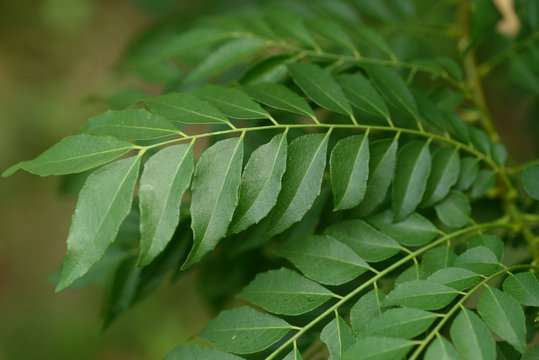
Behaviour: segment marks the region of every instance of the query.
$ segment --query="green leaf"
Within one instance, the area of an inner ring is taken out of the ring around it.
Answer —
[[[307,18],[307,25],[313,29],[324,38],[329,39],[329,44],[334,45],[338,45],[344,48],[353,52],[357,52],[354,43],[338,22],[332,20],[319,17],[314,18]]]
[[[395,175],[392,194],[392,207],[396,221],[402,221],[412,213],[420,202],[425,191],[427,180],[429,176],[431,168],[431,160],[428,143],[420,141],[413,141],[404,145],[399,151],[395,171]]]
[[[437,337],[427,349],[425,355],[425,360],[462,360],[462,358],[459,354],[455,349],[451,343],[441,336],[437,336]]]
[[[211,348],[195,345],[180,345],[168,353],[163,360],[183,360],[187,359],[196,360],[240,360],[244,359],[235,355],[223,352],[219,350]]]
[[[117,111],[111,110],[90,119],[81,130],[82,132],[94,135],[107,135],[122,139],[131,140],[145,140],[174,135],[178,135],[178,129],[166,119],[161,116],[149,113],[146,109],[127,109]]]
[[[422,202],[425,207],[431,206],[437,203],[445,197],[449,192],[452,186],[456,184],[460,171],[460,158],[457,149],[454,149],[446,147],[441,147],[434,152],[432,158],[432,168],[431,173],[428,179],[424,196]]]
[[[400,222],[393,223],[393,211],[389,209],[376,215],[372,216],[367,219],[368,222],[382,232],[394,239],[401,244],[407,246],[421,246],[433,240],[438,234],[438,230],[428,219],[417,213],[412,214],[404,220]]]
[[[451,267],[446,268],[440,269],[435,272],[426,279],[429,281],[436,282],[450,287],[455,289],[459,291],[465,290],[469,288],[478,283],[480,279],[480,275],[465,268]]]
[[[539,307],[539,283],[534,275],[528,272],[523,272],[515,274],[509,274],[503,283],[503,290],[508,294],[512,296],[524,305],[529,306]]]
[[[364,68],[378,90],[386,99],[391,105],[404,114],[417,121],[419,121],[420,117],[415,99],[404,81],[394,69],[379,65],[369,64],[362,64],[363,69]]]
[[[323,174],[326,163],[326,156],[328,140],[328,136],[324,134],[310,134],[299,137],[290,143],[285,171],[282,182],[282,189],[278,196],[276,205],[269,215],[271,219],[270,223],[264,237],[269,238],[278,234],[285,230],[295,223],[302,219],[305,214],[311,207],[314,201],[320,192]]]
[[[457,183],[456,188],[463,191],[469,188],[475,180],[479,171],[479,159],[472,157],[464,157],[461,161],[461,169]]]
[[[446,225],[453,228],[461,228],[470,222],[471,210],[471,206],[467,197],[461,191],[451,190],[450,194],[441,202],[435,206],[436,213],[441,222]]]
[[[381,35],[373,29],[368,27],[360,27],[355,29],[355,33],[359,38],[360,41],[370,47],[388,55],[390,58],[394,58],[395,56],[387,43]],[[367,3],[363,4],[363,2],[356,1],[355,4],[361,4],[365,6]],[[379,4],[377,3],[372,3],[373,4]],[[370,4],[371,2],[367,2]]]
[[[486,169],[481,169],[472,185],[471,191],[470,192],[470,196],[475,199],[480,197],[484,195],[487,191],[495,185],[496,179],[494,172],[490,170]]]
[[[182,33],[168,41],[167,41],[163,47],[163,55],[166,57],[176,56],[181,57],[190,52],[196,51],[197,49],[201,49],[230,38],[234,38],[234,33],[231,31],[223,31],[223,29],[204,26],[206,27],[195,28]]]
[[[520,360],[533,360],[538,358],[539,356],[539,344],[535,344],[528,347]]]
[[[344,355],[341,359],[344,360],[399,360],[404,358],[408,352],[415,344],[413,341],[394,338],[380,337],[366,337],[361,339],[360,339],[346,351]]]
[[[477,304],[477,310],[490,329],[502,339],[506,341],[521,353],[523,353],[526,347],[526,322],[524,313],[519,303],[511,296],[495,288],[487,287],[481,295]]]
[[[505,247],[503,240],[496,236],[491,234],[479,234],[474,236],[467,241],[467,245],[468,249],[479,246],[484,246],[488,248],[495,254],[497,259],[501,263],[503,259]]]
[[[304,25],[302,18],[291,12],[279,10],[272,10],[267,17],[277,31],[285,37],[289,37],[304,45],[314,49],[318,48],[318,46]]]
[[[202,63],[199,65],[184,79],[185,83],[190,83],[200,79],[211,77],[227,69],[240,60],[264,47],[266,45],[263,41],[253,38],[238,38],[226,42],[204,59]]]
[[[495,343],[494,339],[485,323],[472,311],[464,308],[455,319],[450,328],[451,340],[459,352],[463,355],[465,359],[490,360],[496,358]]]
[[[397,305],[411,307],[426,310],[437,310],[442,308],[449,304],[459,293],[453,288],[432,281],[424,280],[415,280],[413,281],[405,282],[400,284],[392,291],[388,293],[383,303],[384,306]]]
[[[251,100],[249,96],[241,90],[237,88],[225,87],[208,84],[195,90],[195,94],[212,104],[225,115],[231,118],[242,119],[265,119],[270,118],[270,115],[258,104]]]
[[[340,360],[343,354],[349,347],[355,343],[355,338],[351,330],[344,320],[339,315],[323,328],[319,338],[327,345],[330,355],[328,359],[333,360]]]
[[[223,311],[206,326],[199,335],[201,337],[207,340],[215,346],[225,351],[242,354],[254,353],[265,349],[281,339],[291,330],[291,326],[285,321],[275,316],[268,314],[259,312],[247,306],[243,306],[235,309]]]
[[[350,323],[352,328],[356,334],[361,333],[367,325],[372,322],[372,320],[381,315],[382,302],[385,298],[385,294],[379,289],[375,288],[361,297],[353,306],[350,311]]]
[[[152,112],[165,117],[170,120],[186,124],[208,124],[225,123],[229,120],[211,104],[192,95],[187,93],[171,93],[145,100],[145,102],[150,110]]]
[[[258,274],[252,282],[244,288],[238,296],[272,313],[288,315],[299,315],[312,310],[323,304],[333,297],[333,293],[324,287],[300,275],[294,271],[284,268],[273,270]]]
[[[536,200],[539,200],[539,165],[534,165],[536,166],[529,167],[524,170],[522,174],[522,183],[525,190],[529,196]]]
[[[499,268],[500,264],[495,254],[491,250],[486,247],[482,246],[478,246],[467,250],[462,254],[458,256],[455,260],[455,266],[462,267],[483,275],[488,275],[493,273]]]
[[[475,148],[484,154],[489,155],[490,153],[490,141],[486,133],[482,130],[471,126],[469,129],[472,143]]]
[[[424,269],[427,273],[431,274],[438,270],[448,267],[453,266],[455,260],[457,256],[451,247],[445,246],[440,246],[435,248],[431,249],[424,253],[422,257],[422,265]]]
[[[305,99],[285,86],[280,84],[270,83],[259,83],[244,88],[248,94],[258,101],[268,106],[312,118],[316,116]]]
[[[180,215],[180,207],[183,194],[190,184],[194,166],[192,144],[182,144],[164,148],[154,155],[145,163],[139,186],[140,228],[141,233],[138,266],[147,266],[164,249],[172,237],[179,221]]]
[[[323,284],[334,285],[339,285],[354,279],[369,269],[369,265],[346,245],[329,236],[311,235],[296,239],[290,239],[277,250],[277,255],[284,257],[292,263],[306,276],[314,280]]]
[[[345,95],[350,101],[352,105],[362,111],[384,119],[390,119],[390,114],[384,101],[372,84],[370,80],[360,74],[341,74],[336,79]]]
[[[416,337],[428,329],[433,322],[438,318],[438,314],[414,308],[403,308],[399,307],[390,309],[382,313],[380,316],[375,318],[367,324],[364,330],[360,335],[361,337],[370,336],[382,336],[409,339]]]
[[[425,280],[428,275],[425,271],[423,266],[420,263],[419,265],[413,264],[405,270],[400,273],[395,280],[394,285],[395,286],[405,282],[416,280]]]
[[[6,177],[11,175],[20,169],[42,176],[57,175],[62,175],[82,172],[97,167],[113,160],[125,154],[134,148],[133,144],[108,137],[80,134],[78,135],[65,137],[59,142],[48,149],[33,160],[20,162],[4,171],[1,177]]]
[[[196,166],[192,186],[191,214],[194,243],[190,253],[181,269],[185,269],[202,259],[202,257],[216,246],[219,240],[225,236],[238,200],[238,190],[241,178],[243,151],[243,139],[239,137],[219,141],[206,150],[201,156]]]
[[[268,214],[275,204],[281,187],[281,179],[286,168],[287,145],[286,134],[275,135],[270,142],[257,148],[251,155],[243,173],[240,188],[240,192],[238,204],[229,231],[231,233],[238,233],[257,223]]]
[[[495,142],[491,142],[491,155],[494,161],[499,165],[504,165],[507,159],[508,154],[506,148],[503,144]]]
[[[470,140],[470,135],[469,131],[470,127],[466,125],[462,119],[456,114],[448,111],[445,115],[445,122],[449,129],[450,134],[454,136],[456,139],[465,144],[469,144]]]
[[[334,210],[339,210],[348,209],[357,206],[362,200],[364,196],[367,183],[369,167],[369,144],[368,137],[363,135],[355,135],[343,139],[337,142],[332,151],[330,159],[330,165],[331,181],[334,197]]]
[[[109,246],[113,241],[121,224],[130,212],[135,184],[138,177],[140,162],[140,157],[136,156],[118,161],[101,168],[90,175],[80,193],[67,241],[67,253],[63,265],[61,278],[55,291],[60,291],[68,286],[75,280],[87,273],[90,268],[101,260]]]
[[[322,107],[335,112],[345,115],[352,116],[353,114],[350,104],[348,100],[343,93],[341,89],[330,73],[318,66],[310,63],[298,63],[288,65],[289,70],[294,80],[303,91],[316,103]]]
[[[334,224],[326,229],[325,233],[333,237],[339,241],[347,245],[362,258],[368,262],[376,262],[384,260],[398,253],[402,248],[396,241],[372,227],[363,221],[359,220],[347,220],[342,222]]]
[[[357,212],[358,216],[364,216],[370,213],[380,205],[384,200],[392,180],[396,163],[396,157],[398,145],[398,141],[395,137],[394,139],[385,139],[377,141],[371,143],[370,148],[369,175],[366,192],[362,202],[359,206]]]
[[[302,360],[301,354],[297,348],[296,348],[293,350],[284,357],[283,360]]]

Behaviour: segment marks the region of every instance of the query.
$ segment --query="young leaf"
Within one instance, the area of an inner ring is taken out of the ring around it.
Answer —
[[[156,153],[145,163],[139,187],[140,227],[141,234],[138,266],[146,266],[164,249],[172,237],[179,221],[180,213],[180,207],[183,194],[190,184],[194,166],[192,144],[182,144],[165,148]]]
[[[539,283],[534,275],[528,272],[523,272],[515,274],[510,274],[503,283],[503,290],[508,294],[512,296],[524,305],[529,306],[539,307]]]
[[[238,38],[226,42],[213,52],[199,65],[184,79],[185,83],[191,83],[197,80],[213,76],[227,69],[233,65],[238,61],[266,46],[263,41],[253,38]]]
[[[169,136],[178,134],[178,129],[165,118],[156,114],[152,114],[144,109],[128,109],[116,111],[111,110],[90,119],[81,130],[82,132],[94,135],[106,135],[128,140],[146,140]]]
[[[433,322],[437,319],[438,314],[418,309],[412,308],[399,307],[390,309],[386,311],[368,323],[360,335],[361,337],[370,336],[382,336],[409,339],[413,338],[427,330]]]
[[[390,114],[384,101],[372,84],[370,80],[360,74],[342,74],[337,77],[336,80],[341,87],[345,95],[355,107],[362,111],[384,119],[390,119]]]
[[[473,199],[481,197],[483,195],[491,188],[495,185],[496,179],[494,172],[488,169],[483,169],[478,172],[477,176],[471,187],[470,195]]]
[[[476,178],[479,171],[479,160],[474,157],[464,157],[461,161],[461,169],[457,183],[456,188],[463,191],[469,188]]]
[[[425,355],[425,360],[462,360],[462,358],[459,354],[455,349],[451,343],[441,336],[437,336],[437,337],[427,349]]]
[[[435,210],[438,217],[442,223],[450,227],[457,228],[463,227],[470,222],[471,210],[471,206],[467,197],[462,192],[454,190],[451,190],[450,194],[440,203],[435,206]]]
[[[393,223],[393,212],[389,209],[376,215],[372,216],[367,219],[368,222],[382,232],[399,242],[400,244],[408,246],[421,246],[433,240],[438,235],[438,230],[429,220],[417,213],[412,214],[404,220],[400,222]]]
[[[477,304],[477,310],[490,329],[501,338],[516,348],[520,353],[524,352],[526,345],[526,323],[524,313],[519,303],[514,298],[495,288],[487,287],[480,297]]]
[[[335,360],[340,360],[343,354],[349,347],[355,343],[355,338],[351,330],[344,320],[339,315],[323,328],[319,338],[327,345],[330,355],[328,359]]]
[[[190,359],[195,360],[199,359],[210,360],[242,360],[244,359],[232,354],[231,354],[215,349],[207,347],[196,345],[180,345],[168,353],[163,360],[181,360]]]
[[[4,171],[1,177],[6,177],[11,175],[20,169],[42,176],[57,175],[62,175],[82,172],[104,164],[113,160],[125,154],[134,148],[133,144],[108,137],[80,134],[78,135],[65,137],[59,142],[48,149],[33,160],[20,162]]]
[[[242,119],[266,119],[271,116],[258,104],[251,100],[249,96],[241,90],[237,88],[225,87],[208,84],[195,90],[195,94],[212,104],[225,115],[231,118]]]
[[[362,258],[369,262],[376,262],[384,260],[398,253],[402,248],[396,241],[372,227],[363,221],[359,220],[347,220],[328,227],[325,232],[328,235],[347,245]]]
[[[347,350],[341,360],[385,360],[390,359],[398,360],[403,359],[408,352],[415,344],[413,341],[401,339],[384,337],[370,337],[361,338]]]
[[[316,116],[305,99],[285,86],[280,84],[270,83],[260,83],[254,85],[248,86],[244,88],[248,94],[258,101],[268,106],[312,118]]]
[[[312,310],[323,304],[333,297],[333,293],[324,287],[300,275],[294,271],[284,268],[273,270],[258,274],[252,282],[244,288],[238,296],[268,311],[276,314],[293,315],[299,315]]]
[[[426,207],[432,206],[444,198],[449,192],[452,186],[457,182],[460,171],[460,158],[457,149],[453,149],[446,147],[441,147],[434,152],[432,158],[432,170],[427,182],[426,188],[422,203]]]
[[[271,221],[265,234],[265,238],[269,238],[278,234],[285,230],[295,223],[302,219],[305,214],[311,207],[314,201],[320,192],[323,174],[326,163],[326,156],[328,140],[328,136],[323,134],[309,134],[300,137],[294,140],[290,143],[286,165],[286,170],[283,177],[282,184],[282,189],[278,196],[276,205],[270,213]]]
[[[467,289],[478,283],[480,279],[480,275],[464,268],[452,267],[446,267],[448,268],[443,268],[435,272],[426,279],[429,281],[436,282],[450,287],[460,291]]]
[[[275,136],[270,142],[257,148],[251,155],[243,173],[240,188],[240,195],[238,203],[229,231],[231,233],[238,233],[257,223],[268,214],[275,204],[281,187],[281,179],[286,168],[287,145],[286,134],[283,133]]]
[[[335,112],[345,115],[352,116],[353,114],[350,104],[348,100],[343,93],[342,90],[333,78],[331,74],[317,65],[309,63],[299,63],[287,65],[294,80],[303,91],[316,103],[322,107]]]
[[[334,285],[339,285],[354,279],[369,269],[369,265],[346,245],[329,236],[311,235],[296,239],[290,239],[282,246],[277,251],[277,255],[287,258],[292,263],[306,276],[314,280],[323,284]]]
[[[455,319],[450,328],[451,339],[459,352],[463,355],[465,359],[490,360],[496,358],[495,343],[494,339],[485,323],[472,311],[464,308]]]
[[[185,269],[197,262],[207,253],[213,249],[221,238],[225,236],[238,200],[238,189],[240,184],[243,153],[243,145],[242,138],[238,137],[220,141],[208,148],[201,156],[197,164],[193,178],[191,208],[192,224],[194,245],[181,269]]]
[[[367,187],[365,195],[357,210],[357,214],[362,217],[372,212],[379,205],[384,201],[388,189],[392,181],[396,162],[396,157],[398,145],[398,141],[395,137],[394,139],[385,139],[373,142],[370,146],[369,177],[367,183]]]
[[[225,123],[229,120],[211,104],[192,95],[187,93],[170,93],[161,96],[145,100],[145,102],[151,112],[161,115],[170,120],[186,124],[206,124]]]
[[[432,281],[422,280],[416,280],[412,281],[406,282],[400,284],[392,291],[388,293],[383,303],[386,306],[397,305],[411,307],[426,310],[437,310],[442,308],[449,304],[458,294],[456,290],[447,286]]]
[[[539,200],[539,165],[529,167],[524,170],[521,176],[523,187],[529,196],[536,200]]]
[[[392,207],[396,221],[402,221],[412,213],[421,201],[431,169],[431,160],[428,143],[420,141],[412,141],[403,146],[400,150],[398,155],[392,194]]]
[[[500,264],[495,254],[491,250],[486,247],[482,246],[478,246],[467,250],[462,254],[455,259],[455,266],[462,267],[483,275],[488,275],[494,273],[498,268]]]
[[[367,136],[361,135],[355,135],[343,139],[337,142],[332,151],[330,159],[330,165],[331,181],[334,197],[334,210],[348,209],[357,206],[362,200],[364,196],[368,178],[369,162],[369,142]]]
[[[281,339],[291,330],[291,326],[285,321],[275,316],[265,313],[259,312],[247,306],[244,306],[230,310],[224,310],[203,329],[199,336],[207,340],[215,346],[225,351],[242,354],[247,354],[257,352],[265,349]]]
[[[386,99],[393,106],[404,114],[417,121],[419,121],[420,117],[416,103],[414,98],[403,79],[398,74],[394,69],[383,66],[371,64],[362,64],[362,67],[365,69],[379,91]]]
[[[425,252],[422,258],[422,265],[425,271],[429,274],[431,274],[438,270],[449,267],[453,266],[455,260],[457,256],[451,247],[445,246],[439,246]]]
[[[80,193],[67,241],[67,253],[63,265],[61,278],[55,291],[60,291],[85,274],[95,264],[101,260],[109,246],[113,241],[121,224],[130,211],[133,197],[133,193],[139,170],[140,157],[136,156],[118,161],[101,168],[89,176]]]
[[[496,236],[491,234],[479,234],[474,236],[467,241],[467,245],[468,249],[479,246],[484,246],[488,248],[495,254],[497,259],[501,263],[503,259],[505,247],[503,240]]]
[[[381,304],[385,298],[385,294],[377,288],[372,290],[361,297],[353,306],[350,311],[350,323],[353,330],[356,334],[360,334],[364,329],[366,325],[372,322],[372,320],[381,315],[382,311],[381,310],[382,306]]]

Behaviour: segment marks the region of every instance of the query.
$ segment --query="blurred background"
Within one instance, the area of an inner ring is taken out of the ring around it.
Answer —
[[[135,93],[121,93],[121,89],[137,87],[150,95],[162,91],[158,84],[177,74],[155,73],[150,65],[139,77],[118,70],[119,61],[136,38],[158,20],[168,24],[206,12],[219,12],[231,6],[241,7],[249,1],[109,0],[0,0],[0,171],[17,162],[32,158],[65,136],[76,133],[88,118],[105,110],[108,106],[98,98],[115,94],[109,104],[123,97],[135,98],[142,95]],[[55,294],[51,276],[61,264],[66,248],[65,242],[77,197],[58,192],[62,180],[58,177],[42,178],[21,172],[6,179],[0,179],[0,359],[160,359],[171,349],[199,331],[213,315],[198,294],[194,275],[188,275],[172,285],[165,280],[156,292],[119,317],[106,331],[102,331],[101,311],[103,300],[103,291],[93,288],[70,290]],[[522,163],[537,156],[539,126],[537,118],[530,122],[530,114],[537,114],[537,97],[530,97],[528,90],[508,87],[507,73],[500,71],[487,78],[487,97],[503,139],[513,160]],[[155,80],[153,86],[140,78]]]

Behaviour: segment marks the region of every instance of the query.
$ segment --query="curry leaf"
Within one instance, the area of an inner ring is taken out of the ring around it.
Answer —
[[[355,343],[355,338],[351,330],[344,320],[337,314],[335,318],[323,328],[319,338],[325,343],[326,343],[329,350],[330,356],[328,359],[335,360],[340,360],[343,354],[351,345]]]
[[[206,124],[225,123],[229,120],[211,104],[191,94],[185,93],[170,93],[161,96],[144,100],[151,112],[158,114],[170,120],[186,124]]]
[[[453,343],[459,352],[463,355],[465,359],[475,359],[488,360],[496,358],[495,345],[494,339],[485,323],[472,311],[464,308],[455,319],[450,328],[450,333]]]
[[[523,304],[529,306],[539,307],[539,283],[533,274],[525,272],[514,274],[510,274],[505,280],[503,284],[503,290]]]

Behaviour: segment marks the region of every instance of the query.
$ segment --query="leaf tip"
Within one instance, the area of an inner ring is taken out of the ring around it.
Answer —
[[[24,166],[22,162],[20,162],[8,168],[3,172],[1,176],[2,178],[6,178],[12,175]]]

